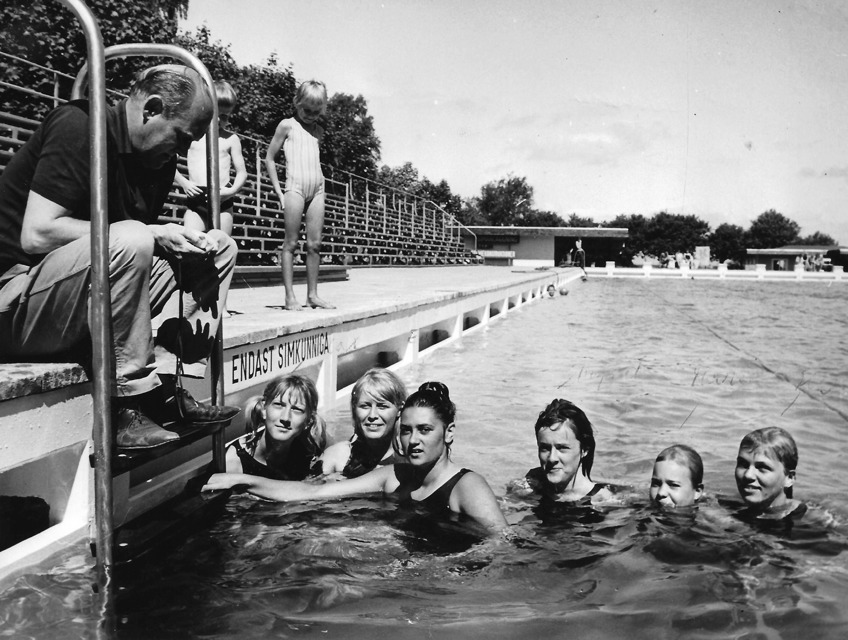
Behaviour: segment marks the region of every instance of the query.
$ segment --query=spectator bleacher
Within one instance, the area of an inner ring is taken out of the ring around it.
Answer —
[[[362,177],[325,166],[326,186],[326,209],[322,248],[322,263],[329,265],[344,265],[349,267],[482,264],[482,257],[465,249],[460,232],[461,222],[433,203]],[[284,236],[282,207],[265,172],[263,159],[267,141],[243,136],[254,153],[245,155],[250,178],[235,199],[233,236],[239,247],[238,265],[242,267],[272,266],[278,264],[278,253]],[[38,125],[39,121],[0,110],[0,172],[4,168],[16,150],[21,147]],[[186,197],[175,186],[161,218],[163,222],[180,222]],[[28,98],[58,104],[63,101],[53,95],[3,82],[3,93],[13,90]],[[58,81],[60,77],[71,79],[65,74],[38,67]],[[1,56],[26,64],[22,59],[0,52]],[[303,249],[304,238],[301,233],[300,244]]]

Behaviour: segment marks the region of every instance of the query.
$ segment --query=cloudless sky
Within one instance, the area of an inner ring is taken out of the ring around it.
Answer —
[[[409,161],[434,183],[444,178],[463,197],[478,195],[482,184],[512,175],[524,176],[535,190],[533,206],[567,216],[573,212],[602,221],[621,213],[653,214],[661,210],[701,216],[714,228],[725,221],[745,227],[762,212],[774,208],[800,224],[802,236],[819,230],[848,245],[848,2],[802,0],[190,0],[186,31],[206,22],[213,39],[229,45],[238,64],[263,63],[273,51],[283,65],[291,64],[297,80],[322,79],[331,91],[365,96],[381,143],[382,163],[395,167]]]

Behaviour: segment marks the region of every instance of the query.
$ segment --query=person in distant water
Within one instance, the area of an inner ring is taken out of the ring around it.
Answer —
[[[400,502],[418,505],[435,514],[450,512],[464,514],[493,533],[502,531],[507,524],[494,495],[483,477],[465,468],[461,468],[450,460],[450,447],[454,440],[455,422],[455,408],[444,383],[428,382],[407,398],[401,415],[399,433],[396,443],[397,453],[404,462],[379,467],[360,477],[322,484],[276,481],[240,474],[213,474],[202,490],[207,491],[244,487],[251,494],[279,501],[326,499],[373,493],[394,494]]]
[[[741,441],[736,461],[735,478],[739,493],[748,509],[747,514],[760,518],[776,519],[801,517],[807,511],[806,504],[792,498],[798,459],[798,450],[795,441],[787,431],[778,427],[767,427],[750,432]]]
[[[650,499],[656,505],[668,508],[672,508],[692,506],[701,497],[703,490],[703,464],[700,455],[692,448],[686,445],[676,444],[665,449],[657,456],[653,469],[650,487]]]
[[[396,462],[392,444],[400,413],[407,396],[406,387],[397,375],[386,369],[374,368],[367,371],[355,384],[351,393],[350,404],[354,432],[350,440],[341,441],[327,448],[313,471],[317,473],[329,474],[338,473],[347,478],[359,477],[376,467]]]
[[[587,278],[587,274],[585,270],[586,260],[585,252],[582,246],[582,239],[576,239],[575,244],[573,264],[579,267],[583,274],[582,278],[585,280]]]
[[[603,502],[613,498],[613,488],[609,485],[592,482],[590,475],[594,460],[595,442],[592,425],[582,410],[568,400],[555,399],[540,413],[535,425],[538,455],[540,466],[529,471],[523,480],[512,484],[511,491],[536,493],[559,502]]]
[[[245,409],[249,433],[235,441],[226,449],[226,472],[247,474],[281,480],[302,480],[308,476],[315,458],[322,453],[326,443],[326,429],[324,421],[317,413],[318,393],[313,381],[302,375],[293,373],[276,378],[267,384],[262,395],[250,399]]]
[[[197,72],[180,65],[160,65],[140,72],[127,97],[106,110],[106,171],[109,227],[108,262],[111,304],[110,330],[113,347],[113,421],[118,449],[147,449],[179,440],[181,430],[164,429],[162,424],[203,425],[233,418],[239,408],[212,406],[197,402],[180,386],[178,375],[203,378],[226,299],[237,253],[234,240],[218,230],[204,232],[173,223],[159,224],[159,216],[173,184],[178,154],[185,154],[192,142],[203,136],[214,112],[210,91]],[[14,156],[0,178],[0,362],[66,361],[70,355],[85,363],[89,358],[90,323],[91,246],[89,102],[80,99],[54,109]],[[184,313],[179,317],[180,296]]]
[[[219,162],[221,230],[232,236],[233,218],[233,198],[241,189],[248,178],[240,140],[235,133],[227,129],[229,118],[237,102],[237,94],[230,84],[219,79],[214,85],[218,104],[219,128],[219,142],[218,146]],[[201,232],[213,228],[208,202],[206,135],[199,140],[192,143],[187,154],[188,179],[177,171],[175,180],[187,195],[184,224]],[[235,168],[235,176],[231,184],[230,177],[231,168]]]
[[[294,253],[298,245],[301,222],[305,211],[306,246],[307,306],[322,308],[335,308],[317,296],[317,287],[325,203],[324,180],[319,157],[319,146],[325,130],[317,123],[325,113],[327,106],[327,90],[322,82],[311,80],[303,83],[298,87],[294,100],[295,116],[281,121],[278,125],[266,153],[265,162],[272,184],[284,208],[285,236],[282,251],[282,266],[286,309],[293,310],[303,309],[294,295],[293,282]],[[284,191],[280,186],[275,159],[282,147],[286,162],[286,180]]]
[[[546,289],[547,296],[550,297],[555,297],[557,293],[557,292],[556,288],[554,284],[549,284]]]

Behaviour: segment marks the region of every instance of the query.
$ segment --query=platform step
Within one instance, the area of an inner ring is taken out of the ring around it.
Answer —
[[[120,449],[113,458],[112,471],[113,477],[122,474],[158,458],[168,455],[201,439],[221,432],[232,422],[232,418],[222,421],[204,425],[198,425],[190,428],[183,427],[181,431],[182,435],[178,441],[149,449],[130,450]],[[172,429],[174,423],[167,423],[162,426],[168,430]]]
[[[116,565],[128,566],[149,555],[166,552],[191,533],[203,528],[220,516],[232,491],[221,491],[202,493],[198,491],[208,476],[201,476],[189,482],[183,493],[151,510],[117,529],[114,536],[113,560]]]

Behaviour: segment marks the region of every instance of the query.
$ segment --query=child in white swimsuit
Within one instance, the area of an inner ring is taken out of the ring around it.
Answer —
[[[293,285],[293,262],[299,236],[301,222],[305,211],[306,245],[307,305],[316,308],[335,308],[330,304],[320,299],[317,294],[317,285],[324,214],[324,181],[319,158],[319,143],[325,131],[316,123],[326,111],[327,101],[326,87],[323,83],[313,80],[302,83],[296,93],[294,101],[295,116],[281,121],[267,150],[265,162],[273,186],[284,208],[285,236],[282,252],[282,267],[287,309],[292,310],[302,309],[294,294]],[[286,176],[285,191],[281,188],[274,159],[282,147],[286,162]]]

